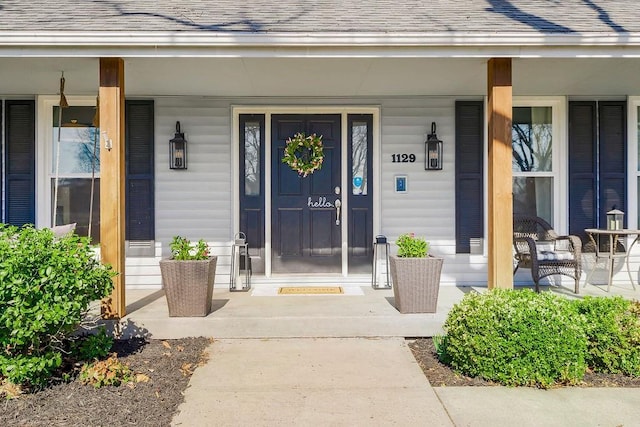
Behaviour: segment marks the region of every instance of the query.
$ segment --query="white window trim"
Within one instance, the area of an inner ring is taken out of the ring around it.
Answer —
[[[628,115],[628,119],[627,142],[628,146],[627,171],[627,226],[630,230],[639,228],[638,219],[638,180],[640,177],[640,165],[638,161],[640,138],[638,130],[639,119],[638,110],[640,107],[640,96],[629,96],[627,101]]]
[[[263,114],[265,118],[265,163],[264,167],[265,175],[265,276],[269,278],[272,274],[271,257],[271,163],[271,115],[276,114],[341,114],[342,134],[342,141],[346,142],[348,138],[347,118],[349,114],[371,114],[373,118],[373,182],[374,186],[373,199],[373,235],[379,234],[380,226],[380,208],[381,170],[380,147],[381,139],[380,106],[250,106],[233,105],[232,110],[232,125],[233,163],[232,167],[233,197],[233,218],[234,236],[239,230],[239,216],[240,204],[239,181],[239,151],[240,147],[239,118],[240,114]],[[347,225],[348,199],[346,189],[351,189],[351,182],[347,181],[348,174],[346,158],[349,154],[347,150],[348,144],[342,143],[342,189],[343,223]],[[342,230],[341,240],[342,254],[342,276],[346,277],[348,273],[348,227],[344,226]]]
[[[568,148],[567,103],[567,98],[562,96],[550,97],[537,97],[513,96],[513,107],[552,107],[552,123],[553,127],[552,134],[553,141],[552,152],[552,172],[537,172],[533,174],[538,177],[552,177],[554,180],[553,188],[554,192],[553,203],[554,208],[553,217],[555,230],[563,234],[568,233],[568,222],[569,218],[568,207]],[[513,172],[513,177],[522,176],[531,176],[531,173],[523,173]]]
[[[44,95],[37,98],[36,122],[37,120],[36,137],[36,226],[41,227],[48,227],[52,225],[51,210],[51,196],[50,179],[55,175],[51,170],[50,166],[54,158],[53,147],[53,129],[51,125],[53,122],[53,107],[58,106],[60,97],[57,95]],[[93,96],[66,96],[69,105],[74,106],[96,106],[96,98]],[[82,178],[86,177],[90,178],[92,174],[74,174],[74,177]]]

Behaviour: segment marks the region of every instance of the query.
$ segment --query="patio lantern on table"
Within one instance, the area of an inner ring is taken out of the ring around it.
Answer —
[[[607,219],[607,230],[623,230],[623,224],[624,212],[617,209],[616,210],[614,205],[614,209],[606,213]]]
[[[169,141],[170,145],[170,169],[187,169],[187,142],[184,137],[184,133],[181,132],[180,121],[176,121],[176,132],[174,138]]]

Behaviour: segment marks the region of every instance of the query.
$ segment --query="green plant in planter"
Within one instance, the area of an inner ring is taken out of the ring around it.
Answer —
[[[398,248],[398,257],[417,258],[426,257],[429,250],[429,244],[424,238],[415,236],[414,233],[407,233],[399,236],[396,241]]]
[[[200,239],[194,247],[188,239],[180,236],[175,236],[170,245],[172,255],[172,259],[180,261],[191,260],[206,260],[209,256],[209,250],[208,246],[204,240]]]

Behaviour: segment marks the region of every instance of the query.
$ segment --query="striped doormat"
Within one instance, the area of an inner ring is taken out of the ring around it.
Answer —
[[[339,286],[333,286],[331,287],[282,287],[278,288],[278,295],[305,295],[328,294],[344,294],[343,288]]]

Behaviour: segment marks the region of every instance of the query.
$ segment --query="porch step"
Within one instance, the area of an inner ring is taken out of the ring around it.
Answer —
[[[289,338],[332,337],[342,338],[359,337],[422,337],[442,333],[442,326],[451,307],[473,288],[441,287],[437,311],[433,314],[401,314],[393,307],[393,290],[375,290],[363,285],[343,295],[292,295],[254,296],[252,291],[245,293],[214,289],[212,312],[208,316],[199,318],[169,318],[164,291],[127,291],[127,315],[121,322],[121,332],[125,337],[136,336],[146,336],[158,339],[169,339],[196,336],[205,336],[222,339],[247,338]],[[264,295],[264,288],[257,294]],[[340,283],[345,289],[350,286]]]

